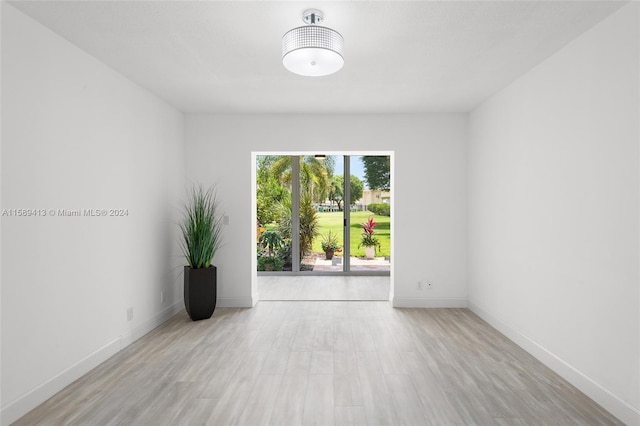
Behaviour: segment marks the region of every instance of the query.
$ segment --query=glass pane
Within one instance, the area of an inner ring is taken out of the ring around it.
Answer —
[[[273,271],[292,270],[291,253],[291,156],[284,156],[268,155],[264,156],[257,156],[256,173],[256,195],[257,213],[256,236],[256,254],[258,258],[257,271]]]
[[[351,257],[350,262],[350,271],[390,271],[390,220],[390,156],[350,156],[351,183],[350,236]]]
[[[340,177],[337,172],[342,170],[343,156],[306,156],[301,159],[300,170],[300,232],[301,250],[304,254],[301,264],[301,271],[343,271],[343,222]]]

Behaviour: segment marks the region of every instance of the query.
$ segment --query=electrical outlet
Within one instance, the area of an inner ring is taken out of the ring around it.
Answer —
[[[416,286],[417,290],[423,290],[423,283],[422,281],[418,281]]]
[[[433,283],[432,281],[428,281],[426,282],[427,286],[427,289],[430,290],[433,288]]]
[[[160,302],[163,303],[164,303],[165,299],[165,293],[166,292],[162,291],[160,293]]]
[[[133,319],[133,307],[131,307],[127,309],[127,321],[132,321]]]

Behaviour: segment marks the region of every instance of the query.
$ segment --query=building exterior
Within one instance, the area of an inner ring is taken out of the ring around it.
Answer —
[[[360,208],[361,205],[364,210],[369,204],[376,203],[390,203],[390,192],[388,191],[364,189],[362,198],[355,203]]]

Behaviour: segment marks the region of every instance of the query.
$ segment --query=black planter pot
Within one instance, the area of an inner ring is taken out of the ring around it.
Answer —
[[[188,266],[184,266],[184,301],[186,310],[191,319],[195,321],[206,319],[211,317],[215,309],[217,298],[217,268],[212,265],[208,268],[194,269]]]

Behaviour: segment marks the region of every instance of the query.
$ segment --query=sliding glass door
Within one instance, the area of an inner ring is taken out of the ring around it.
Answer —
[[[321,275],[326,274],[358,274],[387,275],[390,269],[389,242],[390,216],[380,219],[379,214],[367,209],[370,199],[388,203],[390,198],[384,198],[385,191],[372,192],[366,185],[363,156],[324,155],[285,156],[258,155],[256,161],[256,203],[257,207],[256,248],[258,271],[266,274],[285,273]],[[375,256],[369,259],[362,244],[363,234],[368,230],[362,224],[375,223],[372,237],[378,248]]]
[[[390,204],[391,200],[390,185],[390,156],[352,156],[349,161],[353,176],[362,175],[365,185],[353,201],[349,214],[350,250],[350,271],[357,272],[390,272],[391,252],[391,227]]]

